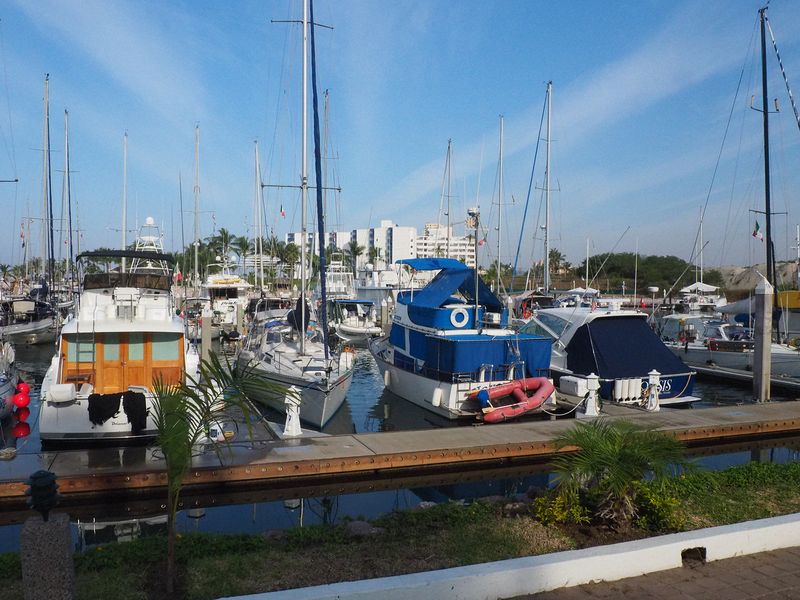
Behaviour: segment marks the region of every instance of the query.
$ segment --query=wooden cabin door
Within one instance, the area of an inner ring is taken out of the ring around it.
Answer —
[[[146,375],[146,361],[145,334],[142,332],[129,332],[127,335],[127,343],[125,344],[126,356],[123,373],[125,389],[133,385],[137,385],[151,387],[152,382],[147,380]]]
[[[98,358],[100,363],[98,371],[97,383],[99,388],[98,393],[114,393],[123,391],[123,368],[124,364],[123,351],[121,340],[121,334],[117,333],[105,333],[101,336],[101,342],[98,346]]]

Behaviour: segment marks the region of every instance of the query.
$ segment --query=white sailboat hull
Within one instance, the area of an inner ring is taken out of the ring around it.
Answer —
[[[320,429],[325,426],[343,404],[352,380],[353,371],[350,367],[337,377],[333,377],[327,381],[312,381],[303,378],[276,372],[267,368],[260,362],[254,362],[252,353],[244,351],[239,354],[238,363],[239,367],[252,369],[255,375],[270,382],[286,388],[294,387],[301,396],[300,413],[300,420]],[[278,393],[260,395],[253,398],[275,410],[282,413],[286,411],[286,402],[288,394]]]
[[[705,346],[701,347],[691,345],[687,348],[679,344],[667,344],[671,351],[689,366],[705,367],[714,366],[745,371],[753,371],[754,352],[750,350],[737,352],[731,351],[710,350]],[[800,377],[800,351],[773,344],[771,355],[771,373],[773,377]]]
[[[0,337],[17,344],[22,344],[31,345],[49,342],[55,340],[57,333],[57,329],[54,317],[48,317],[46,318],[26,323],[19,323],[6,326],[0,328]]]

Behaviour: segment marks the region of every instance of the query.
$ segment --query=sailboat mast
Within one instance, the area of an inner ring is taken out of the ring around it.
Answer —
[[[446,164],[447,172],[447,209],[446,214],[447,218],[446,241],[446,255],[449,259],[451,256],[450,244],[451,222],[451,218],[450,216],[451,208],[451,148],[452,140],[449,138],[448,143]]]
[[[773,245],[771,231],[771,209],[770,186],[769,139],[769,122],[766,50],[766,39],[765,24],[767,7],[759,9],[760,23],[761,48],[762,86],[763,141],[764,145],[765,198],[766,240],[767,279],[773,287],[776,283],[775,263],[773,253]]]
[[[703,262],[703,225],[704,211],[701,207],[700,219],[699,238],[699,281],[702,285],[703,281],[703,271],[704,267]]]
[[[65,156],[64,179],[64,201],[67,207],[68,247],[68,261],[67,266],[72,277],[73,269],[73,259],[74,255],[73,248],[73,234],[72,219],[71,200],[70,177],[69,146],[69,118],[68,111],[64,110],[65,128]]]
[[[128,135],[126,131],[123,138],[123,185],[122,208],[121,244],[121,249],[125,250],[127,246],[127,164],[128,142]],[[125,274],[126,268],[126,260],[123,256],[121,266],[121,272]]]
[[[261,177],[259,151],[258,143],[256,140],[255,145],[255,162],[256,176],[255,174],[256,195],[255,199],[256,203],[256,211],[255,211],[257,223],[255,230],[256,234],[256,241],[254,245],[254,250],[258,256],[259,269],[258,273],[260,281],[260,290],[264,290],[263,248],[263,217],[262,213],[263,207],[263,187]]]
[[[194,271],[193,275],[194,281],[194,285],[199,288],[200,284],[199,273],[199,255],[200,233],[199,219],[200,197],[199,160],[199,144],[200,140],[199,125],[197,125],[195,132],[195,159],[194,196]]]
[[[307,47],[308,43],[308,3],[303,0],[303,52],[302,63],[303,67],[302,76],[302,161],[301,184],[301,284],[300,296],[301,314],[301,325],[300,348],[301,354],[305,354],[305,335],[306,325],[305,318],[306,296],[307,222],[308,179],[307,170],[307,141],[308,83],[307,79],[308,61]]]
[[[498,200],[498,219],[497,252],[496,275],[496,294],[500,295],[501,275],[500,277],[501,267],[501,248],[502,226],[502,211],[503,189],[503,152],[504,120],[502,114],[500,117],[500,139],[499,168],[498,179],[499,183]]]
[[[547,86],[547,126],[545,180],[545,216],[544,239],[544,273],[543,277],[544,293],[548,295],[550,287],[550,249],[549,240],[550,218],[550,182],[551,136],[552,91],[552,81],[548,81]]]
[[[47,73],[44,84],[44,106],[43,157],[43,213],[42,246],[42,267],[52,288],[53,280],[54,254],[52,195],[50,153],[49,110],[49,75]]]

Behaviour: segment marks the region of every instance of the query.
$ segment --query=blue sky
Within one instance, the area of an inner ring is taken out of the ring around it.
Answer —
[[[381,218],[418,227],[438,219],[447,140],[453,139],[453,222],[461,221],[467,207],[479,203],[489,232],[481,262],[495,259],[499,114],[505,119],[502,262],[513,262],[547,80],[553,80],[552,206],[551,241],[574,264],[584,259],[588,237],[591,254],[612,250],[691,257],[701,209],[706,199],[741,71],[745,73],[704,222],[705,265],[749,264],[762,260],[763,245],[750,235],[757,217],[748,210],[764,208],[760,114],[749,109],[751,94],[760,107],[758,48],[751,45],[759,3],[748,0],[733,2],[580,1],[567,3],[539,2],[319,0],[315,6],[317,20],[336,29],[318,31],[319,86],[330,91],[330,177],[343,188],[338,204],[342,230],[377,225]],[[24,214],[40,216],[43,78],[49,72],[54,199],[60,200],[64,109],[69,108],[73,198],[78,202],[84,248],[118,244],[122,191],[122,141],[125,130],[129,137],[128,189],[130,225],[152,215],[164,227],[167,249],[180,245],[179,172],[182,176],[184,209],[191,208],[195,125],[201,128],[200,189],[204,237],[217,226],[243,234],[252,226],[254,139],[259,141],[264,182],[296,185],[300,169],[300,29],[270,20],[301,18],[300,2],[7,1],[3,4],[0,178],[19,177],[19,185],[0,184],[0,200],[8,217],[0,247],[0,262],[20,262],[19,223]],[[774,211],[774,233],[778,258],[791,257],[795,226],[800,220],[800,135],[773,54],[769,54],[771,97],[779,97],[782,111],[771,119]],[[800,87],[800,11],[789,0],[774,0],[769,15],[791,84]],[[267,219],[277,235],[300,228],[298,192],[267,190]],[[532,195],[520,264],[541,258],[541,241],[534,241],[541,192]],[[542,186],[542,153],[534,178]],[[191,236],[191,215],[185,215],[187,239]]]

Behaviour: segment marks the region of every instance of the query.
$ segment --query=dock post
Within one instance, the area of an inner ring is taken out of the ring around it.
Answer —
[[[770,384],[771,376],[772,311],[773,304],[774,288],[764,277],[756,287],[755,292],[755,305],[756,309],[755,324],[755,341],[753,371],[753,389],[755,402],[764,402],[769,400],[771,396]]]
[[[647,411],[656,412],[660,411],[659,393],[660,389],[660,373],[654,369],[648,373],[649,378],[648,385],[648,395],[645,400],[646,402],[645,407]]]
[[[204,309],[200,320],[201,324],[201,358],[204,362],[208,360],[211,350],[212,318],[209,310]]]
[[[245,312],[243,306],[237,306],[237,330],[241,336],[244,334],[244,323],[245,321],[244,316]]]
[[[290,386],[285,399],[286,419],[283,434],[284,438],[301,436],[303,432],[300,425],[300,404],[301,400],[300,391],[296,386]]]
[[[588,418],[600,416],[599,399],[599,377],[594,373],[592,373],[586,377],[588,393],[585,402],[583,412],[579,411],[575,414],[577,418]]]

